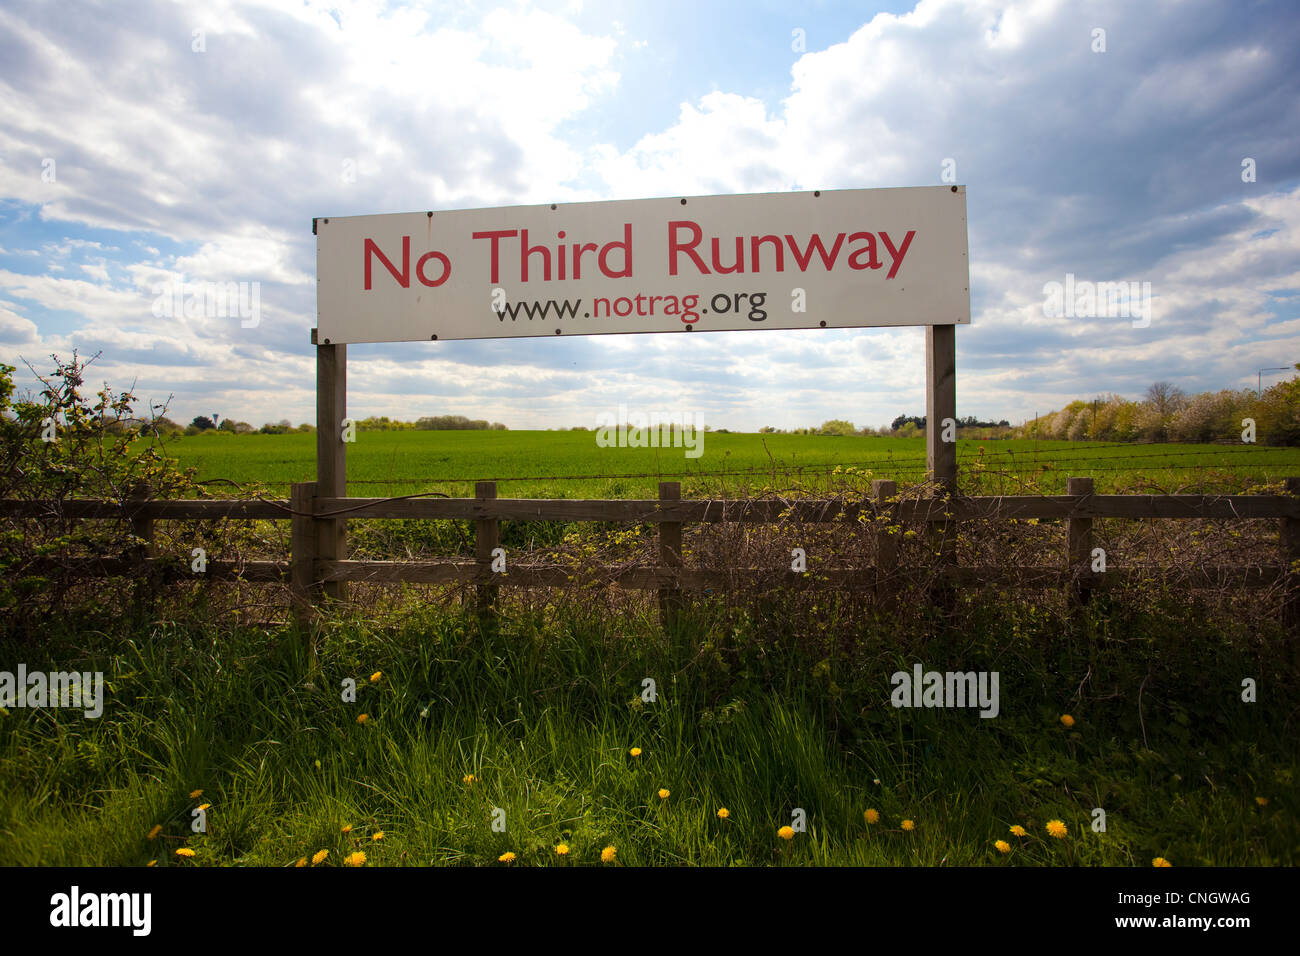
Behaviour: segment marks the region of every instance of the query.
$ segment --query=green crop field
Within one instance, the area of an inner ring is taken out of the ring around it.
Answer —
[[[925,478],[924,439],[706,433],[700,457],[687,458],[682,448],[599,448],[591,431],[360,431],[348,450],[349,494],[357,496],[405,495],[429,490],[456,496],[472,495],[473,480],[497,480],[501,497],[655,497],[658,480],[682,480],[686,496],[726,492],[867,489],[871,478],[890,478],[904,484]],[[1063,493],[1067,476],[1094,476],[1098,491],[1152,490],[1177,491],[1244,489],[1300,473],[1300,448],[1241,445],[1119,444],[1022,440],[958,441],[958,457],[962,488],[972,493]],[[169,441],[169,453],[205,480],[225,479],[242,485],[260,483],[276,493],[287,493],[289,482],[314,480],[316,436],[312,433],[236,435],[210,432]],[[238,495],[239,488],[217,482],[209,486],[213,494]]]

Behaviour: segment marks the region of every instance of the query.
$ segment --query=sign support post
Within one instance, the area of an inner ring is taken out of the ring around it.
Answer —
[[[955,441],[943,441],[944,419],[952,419],[955,439],[956,409],[955,380],[955,325],[934,325],[926,327],[926,436],[927,468],[931,480],[939,484],[950,494],[956,493],[957,465]]]
[[[317,434],[316,493],[318,497],[341,498],[346,496],[346,448],[343,424],[346,414],[346,345],[317,342],[317,329],[311,334],[317,351]],[[346,554],[346,518],[316,520],[316,558],[325,561],[343,560]],[[347,597],[347,582],[331,581],[323,585],[324,596],[343,602]]]

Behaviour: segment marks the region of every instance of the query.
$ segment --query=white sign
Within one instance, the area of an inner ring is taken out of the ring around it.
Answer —
[[[613,333],[964,324],[970,322],[965,187],[946,186],[653,199],[316,219],[318,278],[318,343],[329,344]]]

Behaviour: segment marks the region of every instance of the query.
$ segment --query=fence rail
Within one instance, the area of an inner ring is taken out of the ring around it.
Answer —
[[[478,482],[475,498],[366,498],[317,496],[315,483],[294,483],[289,499],[110,500],[0,500],[0,518],[128,520],[145,545],[133,555],[40,559],[26,566],[31,570],[59,567],[90,576],[129,575],[144,569],[180,576],[185,565],[153,553],[155,520],[291,520],[290,561],[208,561],[205,579],[288,583],[296,615],[306,620],[318,612],[328,596],[345,596],[346,583],[476,584],[479,611],[493,614],[500,587],[562,587],[580,582],[659,592],[661,612],[671,616],[681,605],[682,591],[790,588],[881,589],[883,581],[936,580],[949,587],[1012,586],[1066,588],[1072,607],[1086,603],[1093,591],[1157,577],[1181,587],[1284,587],[1282,618],[1291,635],[1300,634],[1300,478],[1288,478],[1284,495],[1095,495],[1091,478],[1070,478],[1067,495],[975,497],[939,494],[928,498],[899,500],[894,481],[874,481],[870,499],[682,500],[678,482],[661,482],[658,500],[497,499],[495,482]],[[1277,563],[1271,566],[1230,566],[1189,569],[1123,568],[1092,572],[1094,519],[1276,520],[1279,527]],[[687,523],[782,523],[860,523],[862,534],[879,534],[876,564],[867,568],[819,570],[813,575],[772,567],[717,570],[686,567],[682,557],[682,528]],[[580,575],[567,566],[511,564],[504,574],[490,570],[502,521],[533,521],[648,523],[658,525],[659,565],[591,569]],[[942,538],[961,521],[1020,519],[1060,520],[1066,523],[1065,561],[1058,567],[959,567],[951,547],[939,547],[946,563],[937,569],[899,566],[897,544],[876,522],[921,525]],[[363,561],[342,559],[345,521],[364,519],[474,520],[476,558],[429,561]]]

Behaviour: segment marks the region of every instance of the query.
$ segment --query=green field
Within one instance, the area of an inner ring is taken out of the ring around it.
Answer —
[[[405,495],[429,490],[460,497],[473,495],[473,480],[497,480],[500,497],[632,498],[656,496],[659,480],[683,480],[683,495],[803,490],[820,491],[866,490],[872,477],[894,479],[902,485],[925,479],[925,439],[706,433],[701,457],[687,459],[682,449],[598,448],[594,432],[502,431],[379,431],[359,433],[347,453],[350,496]],[[1098,491],[1179,491],[1243,489],[1300,474],[1300,448],[1241,445],[1118,444],[999,440],[958,442],[959,482],[968,493],[1064,493],[1067,476],[1094,476]],[[226,479],[241,485],[258,483],[283,495],[291,482],[314,480],[316,435],[311,433],[236,435],[212,432],[169,441],[169,453],[205,480]],[[238,495],[238,488],[215,481],[208,487],[216,495]]]

